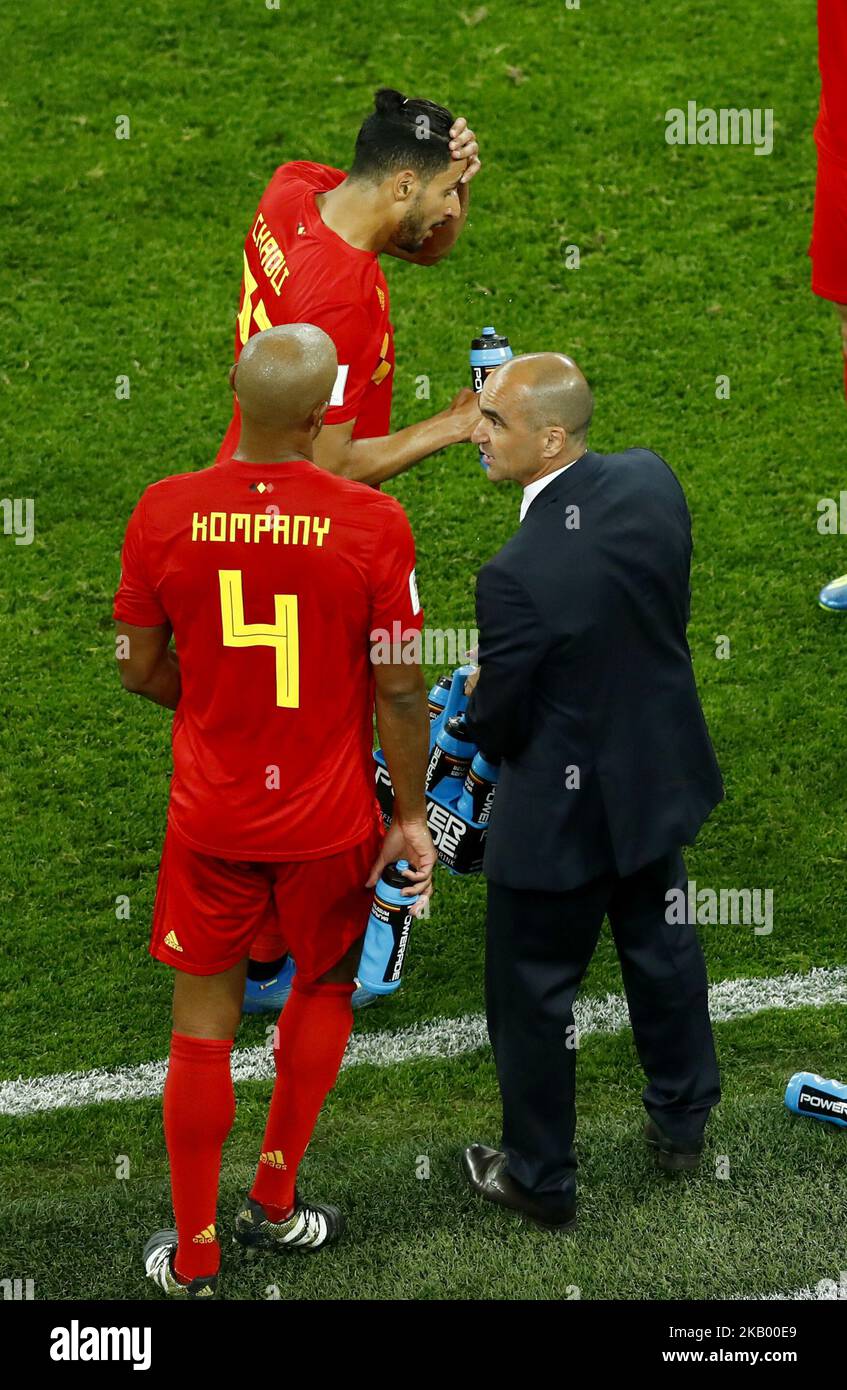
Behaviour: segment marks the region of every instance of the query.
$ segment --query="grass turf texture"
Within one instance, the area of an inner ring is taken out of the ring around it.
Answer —
[[[386,83],[448,103],[479,131],[485,170],[473,184],[471,220],[454,255],[434,271],[388,263],[397,341],[394,428],[441,408],[466,381],[468,340],[490,320],[521,350],[568,349],[586,370],[597,395],[593,448],[656,447],[685,484],[696,531],[691,648],[729,794],[688,859],[699,885],[773,887],[776,924],[770,937],[736,926],[702,930],[712,980],[847,962],[842,925],[845,632],[813,603],[818,586],[847,566],[840,541],[816,533],[816,501],[843,486],[845,421],[835,313],[807,289],[817,79],[813,9],[783,0],[736,6],[688,0],[656,16],[623,0],[487,5],[488,16],[426,15],[408,0],[377,9],[367,30],[347,0],[326,17],[303,2],[271,12],[257,0],[224,0],[210,13],[183,0],[141,6],[36,3],[14,17],[15,66],[0,113],[8,164],[4,209],[5,258],[12,290],[5,339],[2,495],[36,499],[36,540],[28,548],[1,537],[2,690],[0,1055],[5,1076],[134,1062],[165,1054],[168,1032],[169,973],[147,960],[146,945],[170,771],[168,714],[122,693],[114,671],[110,607],[125,519],[148,481],[210,463],[230,416],[227,385],[244,231],[275,165],[301,156],[344,166],[375,87]],[[598,1039],[580,1058],[585,1216],[609,1203],[573,1279],[587,1296],[659,1296],[671,1250],[679,1290],[715,1291],[701,1256],[707,1245],[723,1292],[807,1283],[844,1267],[844,1238],[825,1235],[820,1183],[843,1181],[843,1134],[812,1125],[789,1127],[779,1108],[784,1078],[798,1066],[844,1075],[847,1058],[845,1009],[800,1030],[796,1013],[732,1026],[739,1045],[722,1056],[730,1100],[718,1114],[722,1153],[756,1133],[758,1186],[713,1183],[679,1240],[638,1221],[644,1192],[630,1088],[623,1111],[613,1061],[631,1042]],[[414,1182],[413,1151],[445,1157],[479,1128],[496,1137],[493,1075],[485,1058],[344,1076],[309,1161],[324,1195],[354,1201],[358,1229],[388,1231],[427,1274],[417,1293],[465,1292],[480,1255],[453,1178],[443,1213],[437,1186]],[[129,1294],[126,1249],[166,1213],[155,1105],[45,1116],[5,1130],[4,1165],[16,1136],[41,1136],[30,1160],[43,1193],[60,1180],[43,1154],[74,1151],[87,1219],[58,1266],[51,1234],[59,1220],[23,1181],[46,1244],[30,1243],[24,1267],[44,1291],[80,1296],[81,1244],[100,1239],[118,1200],[127,1200],[113,1257],[102,1262],[103,1296]],[[472,626],[474,573],[517,524],[518,491],[487,485],[471,445],[427,461],[387,487],[406,505],[417,537],[420,593],[431,627]],[[439,876],[432,920],[416,930],[405,989],[356,1023],[367,1032],[480,1009],[484,884]],[[663,113],[692,99],[704,106],[773,107],[775,149],[667,147]],[[304,1295],[397,1288],[376,1273],[385,1246],[365,1238],[308,1274]],[[491,1296],[545,1296],[535,1236],[526,1245],[488,1212],[487,1254],[511,1246]],[[136,1126],[159,1176],[148,1198],[97,1180]],[[261,1129],[260,1086],[248,1087],[233,1148],[247,1178]],[[605,937],[585,984],[590,993],[621,988],[611,944]],[[771,1068],[754,1075],[744,1042],[766,1029]],[[709,1236],[714,1191],[744,1206]],[[115,376],[130,375],[131,400],[115,400]],[[566,270],[563,248],[581,246],[582,268]],[[730,375],[731,399],[715,399],[715,376]],[[116,895],[130,895],[130,921],[115,919]],[[130,116],[131,139],[115,140],[115,117]],[[770,1237],[779,1192],[787,1231]],[[265,1022],[249,1020],[241,1040],[259,1041]],[[716,635],[730,637],[730,660],[715,659]],[[586,1084],[592,1051],[610,1063]],[[404,1203],[388,1201],[407,1164]],[[416,380],[430,377],[431,401],[416,399]],[[631,1242],[612,1236],[611,1207]],[[819,1209],[817,1235],[800,1220]]]
[[[726,1096],[713,1121],[701,1172],[673,1179],[658,1173],[640,1135],[639,1072],[630,1037],[588,1039],[580,1050],[580,1221],[575,1236],[553,1238],[474,1198],[458,1171],[458,1153],[470,1137],[497,1135],[496,1083],[491,1058],[482,1052],[455,1062],[428,1062],[379,1071],[360,1067],[343,1075],[324,1113],[302,1169],[301,1186],[308,1195],[338,1202],[350,1220],[342,1245],[315,1258],[263,1255],[252,1261],[229,1243],[237,1203],[252,1180],[270,1084],[243,1085],[236,1124],[226,1149],[219,1213],[227,1299],[283,1298],[698,1299],[793,1288],[837,1276],[843,1265],[843,1237],[834,1215],[847,1200],[842,1133],[827,1125],[797,1119],[773,1104],[784,1077],[815,1046],[834,1065],[845,1009],[800,1010],[787,1039],[778,1013],[719,1027],[718,1042],[726,1070]],[[11,1153],[6,1175],[4,1268],[35,1278],[38,1299],[157,1297],[145,1284],[139,1255],[144,1234],[167,1222],[169,1195],[157,1103],[108,1105],[0,1126]],[[79,1252],[96,1243],[97,1256],[79,1277]],[[130,1159],[127,1180],[115,1178],[117,1154]],[[719,1155],[728,1159],[728,1178],[715,1177]],[[33,1164],[43,1171],[39,1193],[32,1192]],[[417,1178],[422,1158],[429,1163],[429,1177]]]

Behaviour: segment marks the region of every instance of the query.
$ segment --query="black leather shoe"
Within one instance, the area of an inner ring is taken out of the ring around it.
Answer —
[[[654,1150],[657,1166],[665,1171],[671,1172],[684,1171],[692,1171],[698,1168],[705,1143],[702,1139],[698,1143],[690,1140],[680,1142],[670,1139],[653,1120],[648,1118],[644,1128],[644,1137],[649,1147]]]
[[[461,1160],[461,1168],[471,1188],[486,1200],[517,1212],[534,1224],[546,1230],[559,1233],[573,1229],[576,1224],[576,1208],[574,1202],[562,1207],[537,1200],[506,1172],[506,1154],[475,1142],[464,1150]]]

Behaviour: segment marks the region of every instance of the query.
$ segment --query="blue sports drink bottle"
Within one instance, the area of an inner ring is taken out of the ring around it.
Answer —
[[[361,987],[375,994],[381,995],[393,993],[399,988],[413,915],[410,908],[418,901],[417,896],[402,896],[401,889],[411,886],[401,871],[410,867],[407,860],[399,860],[385,866],[375,889],[373,903],[366,930],[358,973],[358,982]]]
[[[789,1079],[785,1095],[785,1105],[796,1114],[829,1121],[838,1125],[847,1127],[847,1085],[809,1072],[798,1072]]]
[[[467,774],[477,747],[468,739],[464,715],[457,714],[448,718],[438,734],[433,746],[425,778],[425,791],[430,792],[443,781],[462,784]]]
[[[458,814],[466,820],[481,824],[489,824],[499,772],[499,764],[488,759],[479,751],[474,757],[465,778],[462,792],[457,805]]]
[[[468,698],[464,692],[465,681],[475,668],[472,664],[466,664],[455,669],[450,680],[450,687],[442,721],[444,724],[450,717],[464,712],[468,703]]]
[[[452,678],[445,675],[440,677],[428,693],[428,709],[430,722],[434,724],[446,707],[452,683]]]
[[[470,355],[471,376],[473,389],[477,394],[481,392],[486,378],[490,372],[512,357],[513,353],[508,338],[502,335],[498,335],[493,327],[484,327],[481,336],[472,340]],[[483,468],[483,451],[480,449],[480,463]]]

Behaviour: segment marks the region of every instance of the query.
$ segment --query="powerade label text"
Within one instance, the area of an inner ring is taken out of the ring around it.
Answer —
[[[387,960],[383,977],[383,983],[394,982],[400,978],[404,956],[406,950],[412,917],[411,911],[405,906],[386,903],[375,894],[371,910],[371,914],[376,920],[390,929],[393,939],[393,944]]]
[[[809,1113],[834,1115],[847,1118],[847,1100],[841,1100],[831,1095],[814,1090],[807,1087],[801,1090],[798,1103],[799,1108]]]

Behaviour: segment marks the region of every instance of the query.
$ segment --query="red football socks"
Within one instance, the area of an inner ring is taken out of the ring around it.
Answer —
[[[230,1067],[231,1041],[195,1038],[173,1032],[163,1099],[165,1136],[170,1162],[172,1198],[179,1240],[173,1270],[183,1282],[218,1272],[220,1264],[220,1247],[216,1237],[216,1210],[222,1149],[235,1117],[235,1100]]]
[[[261,1155],[251,1197],[262,1205],[270,1221],[284,1220],[293,1210],[297,1171],[326,1096],[335,1083],[353,1023],[351,1003],[354,984],[319,984],[299,986],[295,975],[292,991],[277,1024],[274,1049],[276,1076]]]

